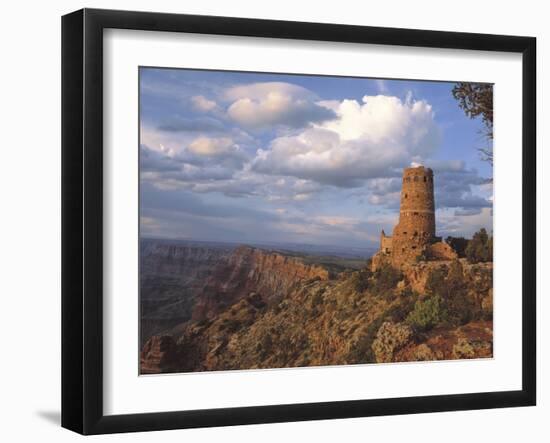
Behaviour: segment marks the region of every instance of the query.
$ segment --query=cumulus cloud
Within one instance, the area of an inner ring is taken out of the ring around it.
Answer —
[[[314,93],[307,89],[291,83],[281,82],[258,82],[256,83],[243,84],[231,87],[226,89],[223,95],[226,100],[235,101],[244,98],[249,98],[252,100],[262,100],[271,93],[276,92],[280,94],[299,98],[312,100],[317,97]]]
[[[360,140],[373,145],[384,146],[409,153],[409,158],[414,160],[414,156],[425,156],[432,153],[440,142],[441,133],[434,120],[434,115],[431,105],[423,100],[416,101],[411,99],[402,100],[393,96],[379,95],[375,96],[364,96],[361,103],[355,100],[344,100],[335,105],[334,102],[326,104],[338,114],[338,118],[323,125],[324,128],[335,131],[343,141]]]
[[[212,136],[207,133],[165,131],[142,124],[140,135],[141,139],[141,164],[142,178],[163,188],[188,187],[192,181],[217,181],[231,179],[236,172],[241,170],[250,159],[255,149],[254,140],[243,131],[236,129],[228,130]]]
[[[367,185],[368,195],[368,203],[375,205],[383,205],[387,207],[396,208],[399,206],[401,189],[402,185],[400,177],[392,177],[388,178],[378,178],[369,180]]]
[[[211,117],[189,118],[180,117],[172,119],[159,125],[158,129],[162,131],[175,132],[184,131],[193,132],[220,132],[225,129],[223,123]]]
[[[410,93],[403,98],[390,96],[395,84],[390,80],[370,80],[369,89],[380,93],[354,100],[344,97],[361,97],[363,82],[346,88],[347,95],[335,100],[337,89],[326,90],[320,86],[322,79],[309,82],[320,94],[329,91],[331,100],[326,100],[306,88],[286,82],[262,82],[262,77],[234,73],[221,79],[220,74],[171,72],[142,75],[143,111],[140,132],[140,166],[142,232],[152,235],[166,235],[231,241],[251,239],[348,245],[377,244],[380,229],[390,230],[398,220],[402,169],[411,165],[421,164],[434,169],[438,235],[469,235],[482,226],[491,227],[493,186],[471,166],[478,165],[481,171],[490,171],[467,153],[469,140],[450,125],[444,125],[446,135],[456,140],[442,146],[442,135],[430,102],[416,99]],[[447,119],[446,101],[437,99],[432,105]],[[434,93],[449,94],[438,86]],[[299,82],[307,86],[307,79]]]
[[[366,179],[388,176],[415,160],[429,156],[440,145],[441,133],[434,120],[434,114],[430,105],[426,101],[400,100],[398,97],[380,96],[364,96],[362,103],[352,100],[319,102],[324,106],[336,113],[337,118],[304,130],[296,135],[279,137],[273,140],[268,149],[259,150],[253,165],[255,170],[268,174],[287,175],[316,181],[320,183],[344,187],[361,186]]]
[[[231,169],[216,165],[212,166],[198,166],[187,163],[183,163],[177,170],[166,171],[161,174],[156,171],[142,174],[142,178],[147,181],[154,183],[156,187],[164,189],[174,189],[182,187],[188,187],[200,182],[205,181],[226,180],[232,178],[234,173]]]
[[[245,127],[255,129],[266,128],[270,129],[274,126],[280,125],[292,128],[301,128],[313,123],[318,123],[335,118],[335,113],[327,107],[321,106],[315,102],[316,96],[306,89],[292,84],[280,82],[266,82],[237,86],[227,90],[225,96],[232,102],[227,111],[228,116],[235,122]]]
[[[179,159],[187,163],[197,166],[211,166],[215,165],[230,169],[236,172],[242,169],[249,160],[249,155],[231,137],[210,137],[202,136],[193,140],[187,145],[185,150],[178,155]]]
[[[241,129],[228,129],[215,136],[207,135],[207,128],[215,129],[219,121],[206,117],[176,120],[157,131],[144,129],[142,138],[155,143],[155,148],[142,149],[142,169],[145,179],[163,189],[181,188],[200,193],[220,193],[232,197],[259,196],[269,202],[306,202],[328,186],[358,188],[369,204],[393,210],[399,206],[402,167],[421,163],[434,169],[436,201],[437,208],[454,208],[457,216],[475,215],[492,205],[492,185],[459,160],[434,160],[430,158],[438,148],[441,135],[431,107],[427,102],[379,95],[371,97],[365,96],[361,103],[351,100],[317,102],[316,106],[322,106],[338,117],[299,130],[293,134],[275,137],[265,149],[250,148],[257,142]],[[236,99],[235,104],[246,95],[255,103],[266,103],[273,91],[311,104],[315,98],[308,90],[288,83],[258,83],[231,88],[225,92],[225,99]],[[194,128],[202,127],[202,135],[192,137]],[[249,149],[243,149],[240,143],[247,145]]]
[[[493,229],[493,217],[491,208],[482,208],[478,211],[466,211],[462,214],[449,209],[445,210],[439,210],[436,215],[437,228],[438,234],[444,237],[449,235],[454,236],[464,236],[471,239],[473,234],[483,228],[487,229],[491,233]]]
[[[464,162],[455,162],[451,163],[434,164],[434,190],[436,207],[441,208],[459,208],[454,212],[458,215],[471,215],[478,214],[482,208],[488,208],[492,207],[492,185],[487,183],[486,179],[480,176],[476,170],[466,168]]]
[[[454,215],[457,216],[468,216],[477,215],[481,213],[482,212],[482,208],[478,208],[464,209],[459,208],[454,211]]]
[[[246,160],[245,154],[237,149],[224,152],[213,152],[214,157],[197,155],[187,151],[174,153],[171,149],[157,150],[142,144],[140,148],[140,172],[142,181],[152,185],[159,189],[189,189],[198,184],[231,180],[235,174]]]
[[[236,172],[230,179],[215,181],[207,181],[197,182],[190,185],[189,189],[197,193],[207,193],[218,192],[230,197],[260,197],[263,201],[271,203],[298,203],[308,201],[315,195],[322,190],[321,186],[313,182],[291,178],[278,178],[256,173],[246,169]]]
[[[204,199],[192,193],[179,190],[161,190],[148,184],[142,187],[140,194],[140,198],[144,207],[151,209],[170,211],[217,218],[226,217],[253,216],[262,220],[273,219],[274,215],[270,213],[252,208],[241,206],[222,204],[213,205],[205,203]]]
[[[203,156],[217,156],[225,154],[231,151],[233,146],[233,141],[227,137],[215,138],[203,137],[199,137],[189,144],[188,149],[192,153]]]
[[[169,171],[178,171],[180,167],[177,162],[174,162],[172,158],[161,151],[154,150],[142,144],[140,147],[140,172],[157,172],[161,173]]]
[[[216,102],[205,97],[201,95],[191,97],[191,102],[194,109],[200,112],[208,112],[213,111],[218,109],[218,106]]]

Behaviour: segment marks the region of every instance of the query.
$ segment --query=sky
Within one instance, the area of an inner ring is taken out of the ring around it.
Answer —
[[[482,227],[492,231],[492,166],[480,157],[479,149],[487,146],[480,119],[467,119],[451,93],[454,83],[421,81],[152,68],[141,67],[140,72],[140,225],[142,237],[168,238],[245,243],[297,243],[346,247],[377,247],[381,229],[390,234],[398,219],[402,169],[418,162],[434,170],[437,236],[470,236]]]

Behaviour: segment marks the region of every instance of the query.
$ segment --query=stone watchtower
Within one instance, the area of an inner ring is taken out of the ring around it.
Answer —
[[[455,251],[439,237],[435,236],[434,178],[432,169],[419,166],[404,169],[403,175],[399,219],[398,223],[393,230],[393,236],[387,236],[382,229],[380,239],[380,250],[372,256],[371,270],[375,271],[384,265],[389,264],[398,269],[417,262],[419,260],[454,260],[458,257]]]
[[[392,265],[399,267],[402,263],[413,261],[419,256],[425,255],[427,246],[438,240],[435,236],[435,223],[433,173],[432,169],[419,166],[404,169],[403,176],[400,206],[399,223],[394,227],[392,239]]]

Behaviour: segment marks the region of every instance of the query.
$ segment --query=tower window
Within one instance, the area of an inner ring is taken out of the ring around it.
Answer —
[[[407,198],[408,196],[408,195],[406,192],[404,195],[405,200]]]
[[[425,175],[423,178],[424,183],[425,182],[427,182],[427,178]]]
[[[419,215],[419,213],[418,212],[414,212],[414,215]]]

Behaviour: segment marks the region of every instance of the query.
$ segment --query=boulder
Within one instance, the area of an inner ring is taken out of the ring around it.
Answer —
[[[410,326],[400,323],[384,322],[379,329],[373,342],[372,349],[378,363],[385,362],[393,362],[394,353],[405,346],[413,337],[413,332]]]
[[[178,359],[178,346],[172,337],[167,335],[159,336],[157,335],[152,337],[145,343],[140,356],[140,372],[143,374],[165,372],[170,372],[174,367]]]

